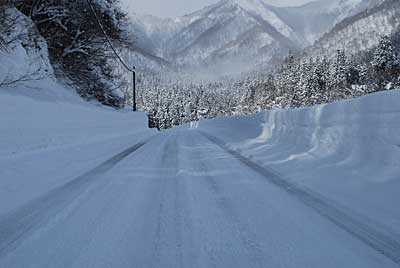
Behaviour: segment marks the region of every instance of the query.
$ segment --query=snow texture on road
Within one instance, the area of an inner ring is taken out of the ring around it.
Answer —
[[[0,217],[0,257],[17,246],[19,242],[23,240],[30,232],[34,232],[36,228],[53,218],[61,210],[70,203],[82,193],[89,191],[89,187],[104,173],[109,170],[119,162],[141,147],[146,143],[142,142],[129,148],[75,179],[70,181],[64,185],[53,190],[41,197],[28,203],[22,207],[12,212]]]
[[[18,244],[0,256],[0,267],[206,267],[399,267],[395,262],[369,245],[347,230],[295,196],[293,192],[264,178],[270,174],[262,174],[195,131],[187,130],[174,130],[158,136],[117,163],[112,169],[99,171],[84,191],[72,195],[54,212],[40,213],[42,218],[35,228],[21,236]],[[58,195],[46,194],[49,203],[57,202]],[[8,226],[3,221],[0,230]]]
[[[301,202],[317,211],[321,215],[327,218],[337,225],[356,237],[379,252],[380,252],[400,265],[400,238],[397,234],[391,233],[387,233],[385,229],[377,230],[372,226],[368,225],[368,219],[362,218],[357,219],[354,212],[346,211],[337,204],[308,189],[300,187],[292,183],[281,175],[278,175],[275,171],[262,166],[239,153],[231,149],[222,141],[217,138],[207,134],[203,134],[212,142],[219,146],[238,160],[264,177],[269,181],[295,197]]]

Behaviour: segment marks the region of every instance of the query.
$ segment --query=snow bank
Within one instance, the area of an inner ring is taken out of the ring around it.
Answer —
[[[227,117],[208,121],[200,122],[198,128],[219,137],[229,143],[233,147],[256,161],[274,169],[283,174],[295,183],[311,188],[336,201],[342,205],[369,217],[378,219],[400,233],[400,211],[397,206],[400,202],[400,91],[392,91],[379,93],[356,99],[303,109],[291,110],[276,110],[248,117]]]
[[[72,102],[73,97],[71,92],[68,103],[56,98],[52,99],[49,92],[45,93],[46,98],[41,100],[40,92],[46,89],[27,88],[27,96],[20,95],[13,92],[0,92],[0,112],[3,116],[0,117],[0,158],[38,150],[43,150],[57,146],[64,146],[74,144],[79,144],[107,139],[123,135],[135,134],[139,131],[147,131],[147,119],[145,115],[141,113],[135,114],[128,111],[118,111],[108,108],[98,106],[80,101],[76,95],[76,103]],[[58,90],[65,90],[55,83],[52,86],[58,86]],[[22,90],[15,90],[20,93]]]
[[[131,146],[156,134],[147,128],[147,118],[145,114],[126,111],[119,111],[85,102],[71,90],[64,88],[55,82],[48,80],[0,90],[0,215],[22,205],[40,195],[77,177]]]

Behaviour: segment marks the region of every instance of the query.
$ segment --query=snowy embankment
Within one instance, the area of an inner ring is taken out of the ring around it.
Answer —
[[[68,93],[66,89],[61,87],[54,82],[48,81],[48,85],[56,87],[52,95],[52,89],[42,84],[42,88],[29,87],[3,89],[0,92],[0,123],[0,215],[84,173],[136,143],[146,139],[156,133],[147,129],[147,117],[141,113],[134,114],[128,111],[116,111],[110,108],[101,107],[83,102],[73,93]],[[57,97],[63,90],[65,94],[62,99]]]
[[[400,233],[400,211],[398,207],[400,203],[400,91],[379,93],[356,99],[303,109],[291,110],[278,110],[258,114],[254,116],[228,117],[198,123],[198,129],[209,133],[225,141],[231,147],[261,164],[275,170],[293,183],[316,191],[355,213],[359,213]]]
[[[40,83],[42,87],[37,89],[38,83],[35,83],[35,87],[23,87],[4,89],[0,91],[0,121],[0,214],[10,210],[80,175],[136,143],[146,139],[156,133],[147,129],[147,117],[141,113],[134,114],[128,111],[116,111],[110,108],[100,107],[80,101],[79,97],[49,80],[48,85],[56,87],[52,95],[52,89]],[[56,96],[65,91],[62,99]]]

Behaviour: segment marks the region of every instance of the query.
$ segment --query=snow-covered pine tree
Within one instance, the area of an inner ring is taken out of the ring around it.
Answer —
[[[374,54],[374,58],[372,63],[375,79],[379,90],[384,90],[388,83],[396,81],[398,79],[394,79],[398,74],[399,64],[399,60],[393,48],[393,44],[388,36],[383,36]]]
[[[259,81],[257,85],[256,105],[262,110],[266,110],[276,106],[273,105],[275,104],[276,92],[275,80],[274,75],[270,74],[264,79]]]
[[[279,73],[277,86],[278,88],[278,94],[279,98],[277,100],[281,108],[287,108],[291,107],[293,100],[295,96],[295,92],[299,79],[299,61],[295,57],[291,51],[290,51],[288,55],[284,61],[284,63]]]
[[[323,103],[326,101],[324,97],[326,93],[326,77],[325,73],[326,69],[326,62],[318,57],[315,61],[312,61],[308,83],[309,94],[307,100],[306,98],[305,106],[309,106]]]
[[[363,63],[357,66],[357,68],[359,72],[359,84],[362,88],[363,86],[363,91],[366,93],[368,93],[368,91],[367,89],[370,82],[369,72],[367,64]]]
[[[305,106],[307,104],[307,100],[309,100],[312,93],[309,83],[311,75],[312,66],[313,64],[311,58],[307,61],[300,61],[294,70],[293,78],[294,77],[293,85],[294,89],[292,100],[291,107],[298,108]]]
[[[331,73],[329,89],[328,101],[330,102],[346,98],[351,95],[350,92],[350,88],[348,84],[348,78],[349,70],[348,59],[344,51],[338,48],[335,58],[331,67]]]

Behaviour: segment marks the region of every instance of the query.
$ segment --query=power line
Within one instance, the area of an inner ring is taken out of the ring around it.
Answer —
[[[87,0],[87,2],[91,10],[94,15],[99,26],[102,32],[111,48],[114,53],[124,68],[131,72],[135,72],[135,66],[132,68],[130,68],[120,56],[114,47],[101,22],[97,14],[93,5],[92,0]]]
[[[133,83],[133,88],[132,86],[133,94],[133,111],[137,111],[136,98],[136,77],[135,66],[132,67],[134,68],[130,68],[120,56],[117,51],[114,47],[101,22],[97,14],[93,5],[92,0],[87,0],[87,2],[101,30],[112,50],[122,65],[125,69],[132,73]]]

